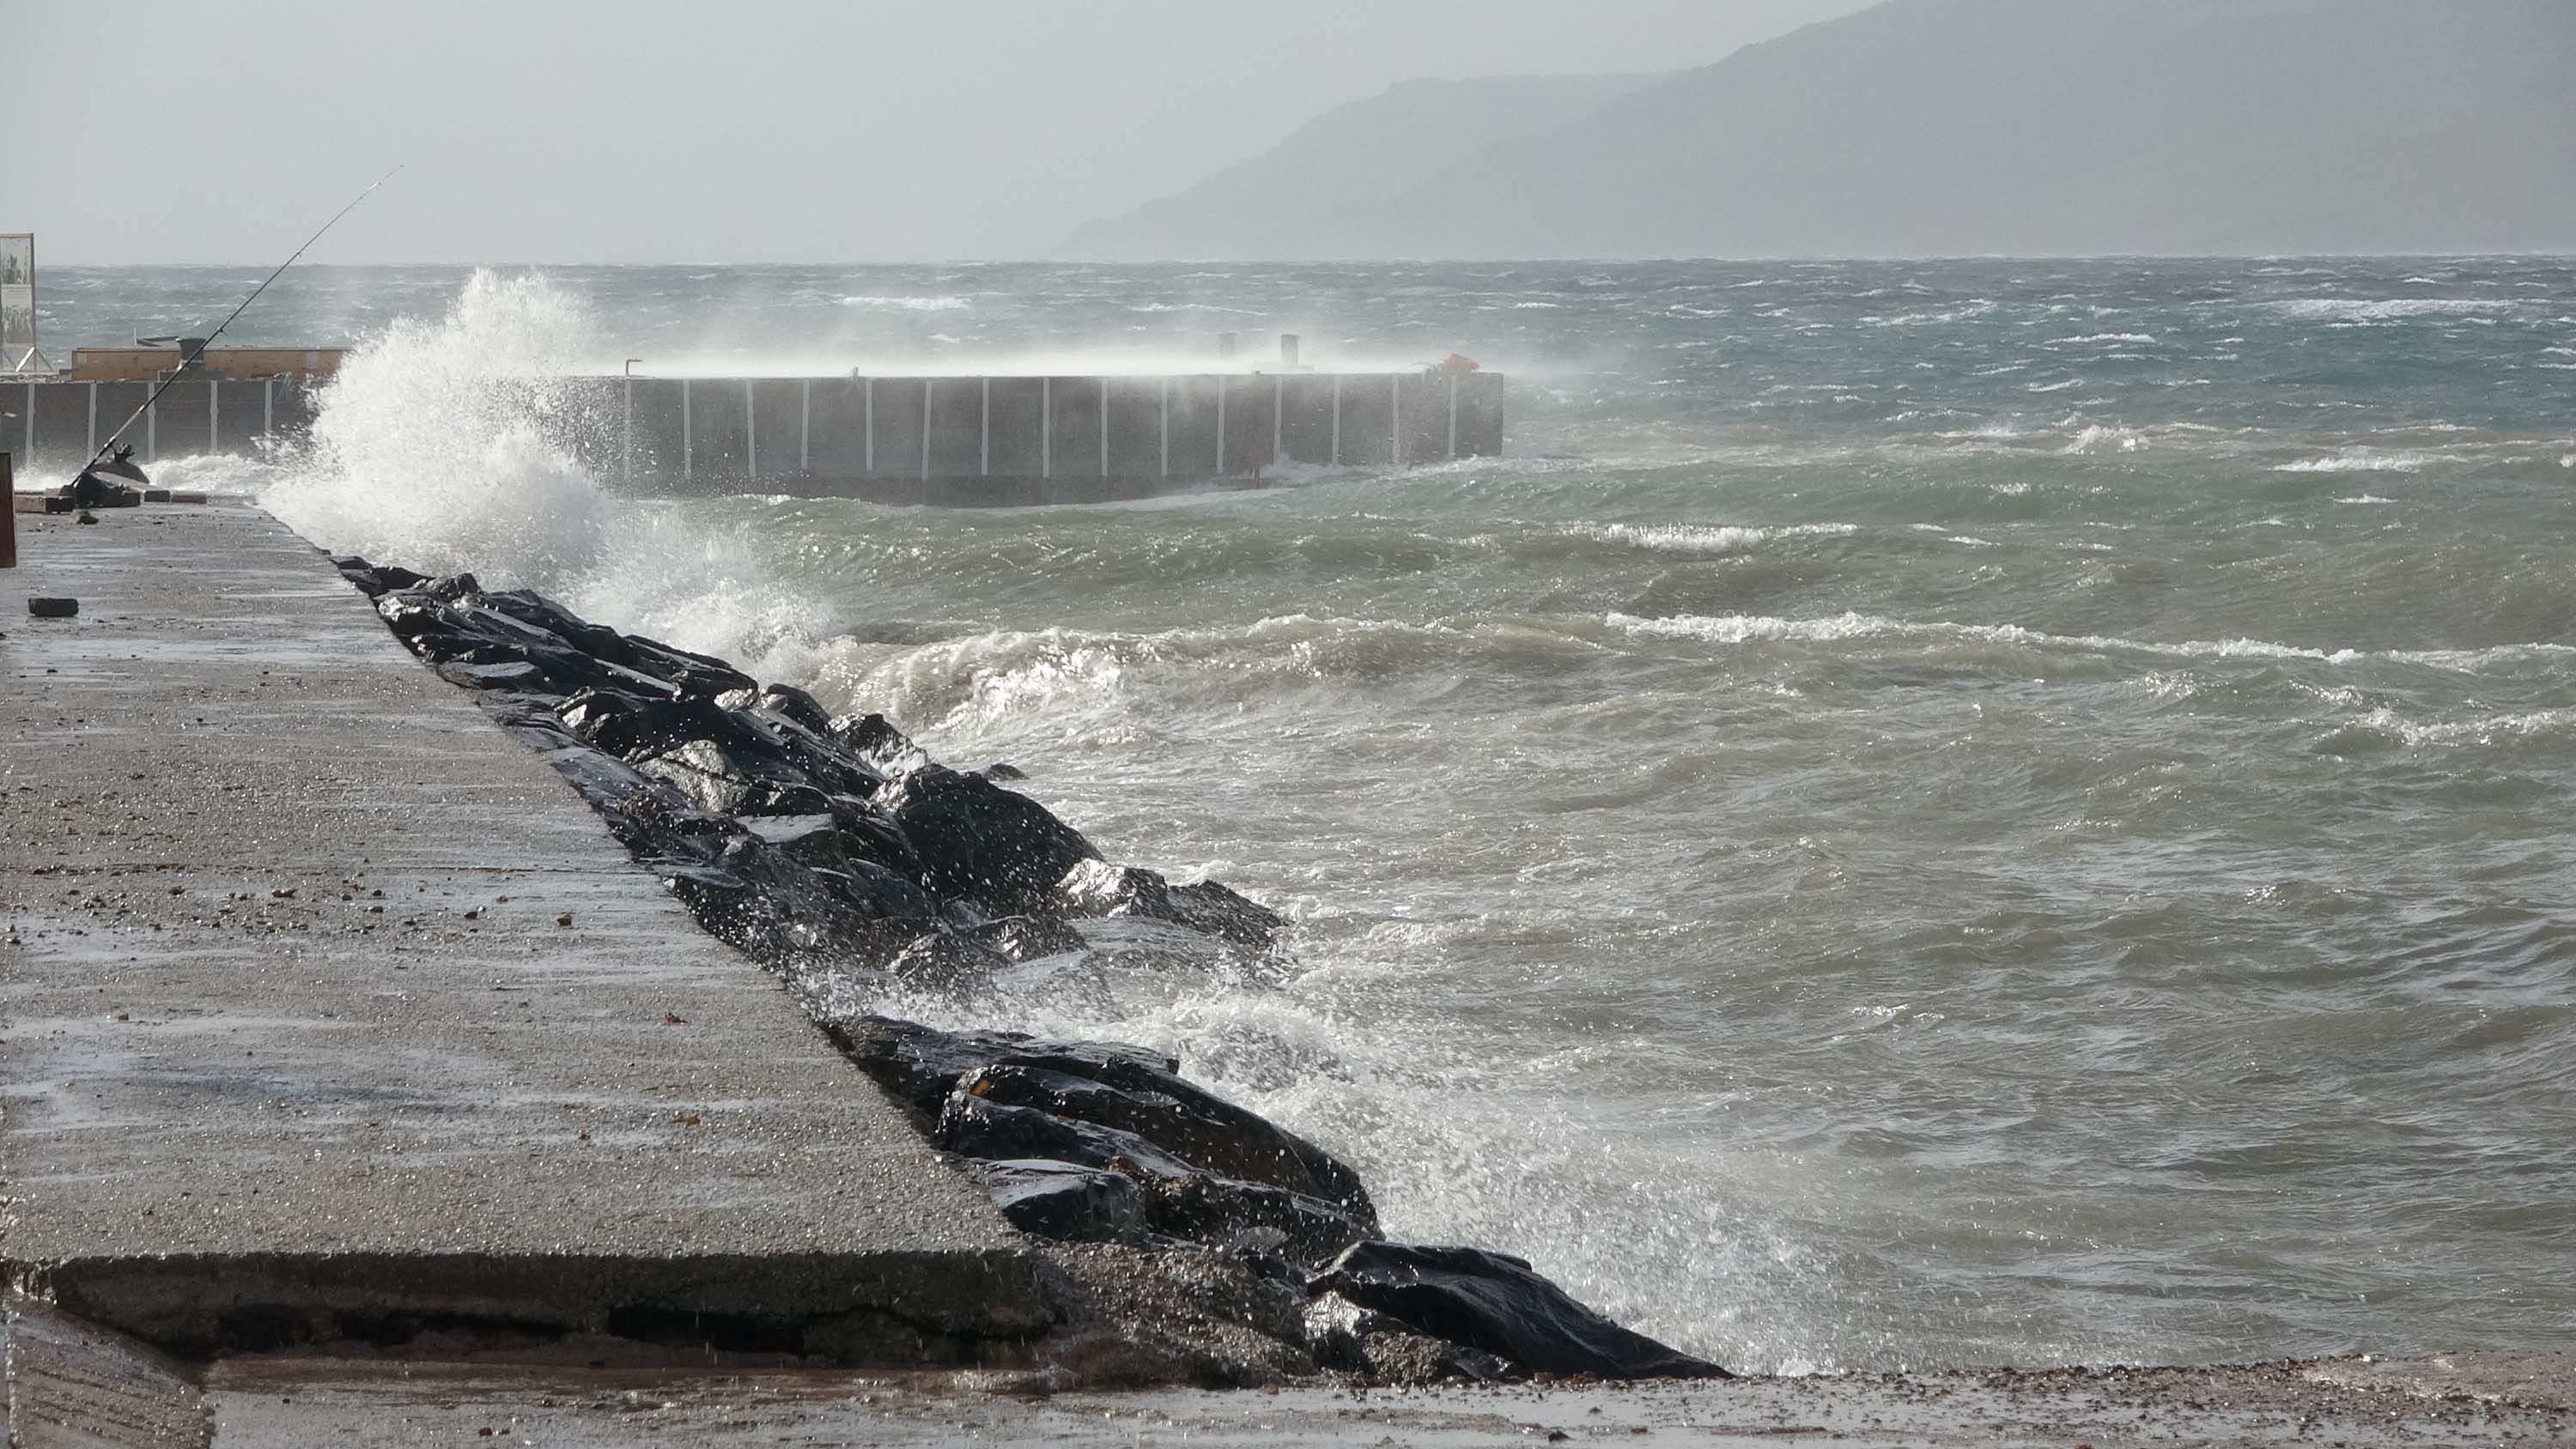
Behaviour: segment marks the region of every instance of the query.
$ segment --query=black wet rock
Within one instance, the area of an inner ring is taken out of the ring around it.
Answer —
[[[1342,1212],[1374,1224],[1376,1214],[1357,1175],[1308,1141],[1167,1071],[1144,1069],[1124,1058],[1104,1060],[1080,1075],[1039,1065],[1005,1062],[986,1066],[963,1079],[959,1090],[991,1103],[1033,1107],[1049,1113],[1134,1134],[1206,1173],[1275,1186],[1331,1203]]]
[[[1014,963],[1022,963],[1085,949],[1089,943],[1079,930],[1067,922],[1046,916],[1016,915],[988,920],[970,929],[971,936]]]
[[[1007,958],[942,922],[915,936],[888,959],[883,969],[890,975],[913,986],[951,998],[979,994],[997,972],[1011,964]]]
[[[1127,1060],[1142,1068],[1177,1074],[1178,1061],[1150,1048],[1116,1043],[1050,1040],[1008,1031],[945,1031],[880,1015],[825,1022],[826,1029],[844,1054],[926,1125],[938,1118],[946,1100],[968,1074],[998,1064],[1031,1065],[1071,1072],[1100,1071],[1112,1060]]]
[[[1308,1285],[1316,1300],[1332,1295],[1423,1335],[1500,1357],[1521,1373],[1588,1374],[1614,1379],[1658,1377],[1726,1378],[1730,1372],[1623,1327],[1577,1302],[1519,1258],[1474,1248],[1405,1245],[1370,1240],[1351,1245]]]
[[[978,776],[928,764],[893,780],[878,801],[913,843],[923,862],[928,885],[944,897],[976,899],[1002,908],[1045,901],[1056,883],[1077,863],[1100,856],[1087,839],[1030,798]]]
[[[1117,1043],[1055,1041],[1009,1032],[949,1032],[880,1016],[827,1024],[846,1055],[923,1119],[937,1119],[960,1093],[997,1105],[1023,1106],[1135,1135],[1201,1172],[1274,1185],[1314,1197],[1367,1224],[1376,1223],[1375,1209],[1360,1176],[1323,1149],[1180,1076],[1178,1061],[1146,1047]]]
[[[1144,1196],[1135,1179],[1123,1173],[1044,1159],[1021,1159],[974,1163],[974,1174],[1007,1220],[1024,1232],[1062,1242],[1139,1242],[1148,1236]]]
[[[1033,799],[993,783],[1005,770],[966,774],[941,767],[881,714],[833,717],[805,690],[758,683],[721,660],[591,623],[535,590],[487,590],[472,573],[433,579],[352,556],[333,560],[412,650],[546,756],[599,809],[636,858],[659,871],[709,928],[768,963],[794,970],[809,962],[877,968],[947,992],[972,990],[996,968],[1086,948],[1066,913],[1149,917],[1204,934],[1211,945],[1261,946],[1275,935],[1280,918],[1215,883],[1173,887],[1149,871],[1118,876],[1124,893],[1096,891],[1079,901],[1058,890],[1074,867],[1099,858],[1091,843]]]
[[[844,1052],[916,1115],[944,1151],[986,1161],[1050,1161],[1130,1176],[1140,1185],[1148,1224],[1163,1237],[1276,1251],[1307,1264],[1320,1263],[1345,1246],[1378,1231],[1375,1211],[1357,1174],[1313,1144],[1179,1077],[1175,1061],[1145,1048],[1115,1043],[1051,1041],[1008,1032],[947,1032],[879,1016],[830,1024]]]
[[[947,1097],[931,1138],[943,1150],[963,1157],[986,1160],[1049,1160],[1140,1177],[1182,1178],[1193,1174],[1193,1167],[1134,1134],[1052,1114],[1040,1109],[986,1101],[962,1091]]]
[[[879,712],[838,718],[831,722],[828,733],[835,745],[894,779],[934,763],[931,758]]]
[[[1215,881],[1175,886],[1154,870],[1131,866],[1119,866],[1097,858],[1077,862],[1054,884],[1049,903],[1060,914],[1080,918],[1134,917],[1180,925],[1252,950],[1267,949],[1286,925],[1285,918]]]
[[[1302,1266],[1325,1262],[1345,1248],[1379,1231],[1373,1216],[1365,1219],[1333,1203],[1274,1185],[1200,1173],[1183,1176],[1157,1175],[1144,1179],[1150,1222],[1157,1231],[1172,1238],[1272,1252]]]
[[[1504,1381],[1517,1376],[1511,1364],[1492,1354],[1418,1333],[1385,1315],[1368,1310],[1333,1292],[1316,1295],[1305,1307],[1302,1326],[1306,1342],[1319,1367],[1357,1373],[1379,1381],[1407,1385],[1424,1385],[1454,1380],[1484,1383]]]
[[[1223,1177],[1177,1156],[1139,1134],[1030,1107],[989,1101],[967,1089],[950,1094],[932,1135],[936,1145],[959,1156],[990,1161],[1048,1161],[1127,1176],[1138,1183],[1147,1227],[1167,1238],[1280,1253],[1303,1263],[1319,1263],[1375,1229],[1336,1205],[1269,1184]]]
[[[333,556],[331,561],[341,575],[372,599],[392,590],[412,588],[428,581],[428,577],[397,566],[372,564],[358,556]]]

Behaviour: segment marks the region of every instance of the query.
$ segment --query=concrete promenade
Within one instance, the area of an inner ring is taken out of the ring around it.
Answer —
[[[603,1336],[688,1351],[801,1352],[864,1365],[956,1361],[1040,1328],[1035,1259],[992,1209],[809,1024],[776,979],[704,934],[547,765],[406,653],[318,552],[254,508],[224,504],[102,512],[99,525],[22,516],[21,568],[0,575],[0,916],[0,1187],[8,1201],[0,1241],[17,1288],[187,1359],[307,1343],[539,1356]],[[77,596],[77,619],[29,619],[27,595]]]

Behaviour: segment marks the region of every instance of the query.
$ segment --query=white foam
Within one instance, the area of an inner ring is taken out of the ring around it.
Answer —
[[[2145,450],[2149,445],[2146,435],[2136,429],[2106,425],[2091,425],[2086,427],[2060,451],[2065,455],[2076,456],[2137,452]]]
[[[2576,710],[2562,708],[2506,713],[2467,719],[2422,721],[2408,719],[2382,706],[2343,726],[2338,736],[2357,729],[2413,747],[2441,747],[2486,746],[2538,735],[2561,735],[2576,731]]]
[[[2386,453],[2353,452],[2333,456],[2301,460],[2275,466],[2271,471],[2298,474],[2327,474],[2380,472],[2411,473],[2419,471],[2434,457],[2420,453]]]
[[[1859,532],[1856,524],[1828,523],[1776,527],[1614,524],[1586,526],[1574,531],[1605,541],[1653,551],[1718,555],[1740,553],[1774,540],[1787,538],[1847,536]]]
[[[973,304],[969,298],[949,295],[925,296],[863,295],[844,295],[837,299],[840,306],[854,308],[922,312],[938,312],[970,309]]]
[[[334,550],[359,552],[431,573],[475,568],[514,581],[555,583],[596,566],[603,559],[610,503],[572,460],[569,433],[580,424],[556,377],[583,370],[597,351],[591,320],[577,298],[533,275],[509,278],[478,270],[442,319],[401,319],[355,349],[321,392],[309,448],[284,479],[265,490],[261,502],[298,531]]]
[[[600,622],[723,655],[767,677],[800,676],[818,658],[819,611],[812,602],[782,589],[746,536],[747,524],[700,528],[669,508],[618,502],[575,461],[579,440],[604,425],[564,375],[601,371],[599,334],[581,298],[539,276],[477,272],[443,317],[398,321],[354,350],[322,391],[309,445],[284,460],[258,493],[262,505],[323,547],[433,573],[472,570],[489,585],[541,588]]]
[[[2374,322],[2422,317],[2465,316],[2510,309],[2513,304],[2506,301],[2462,299],[2378,299],[2314,298],[2259,303],[2265,309],[2294,319],[2339,322]]]
[[[2009,624],[1987,625],[1907,621],[1856,612],[1827,617],[1799,619],[1756,615],[1643,617],[1615,612],[1605,616],[1609,628],[1635,636],[1688,639],[1720,644],[1764,642],[1825,643],[1869,639],[1935,643],[1949,641],[2026,646],[2035,648],[2212,660],[2262,659],[2303,660],[2339,665],[2379,661],[2468,670],[2530,657],[2576,654],[2576,646],[2537,642],[2468,650],[2369,651],[2313,648],[2247,638],[2162,643],[2110,636],[2060,635]]]

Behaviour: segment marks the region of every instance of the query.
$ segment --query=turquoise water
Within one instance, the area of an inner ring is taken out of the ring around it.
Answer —
[[[2576,772],[2576,267],[2559,261],[687,269],[318,269],[281,283],[242,341],[380,340],[330,407],[317,457],[173,471],[261,492],[312,536],[419,567],[472,566],[896,716],[959,764],[999,759],[1114,854],[1231,881],[1297,917],[1296,965],[1216,974],[1117,952],[1020,982],[1003,1024],[1146,1038],[1362,1165],[1401,1235],[1504,1246],[1653,1332],[1754,1368],[2189,1359],[2576,1342],[2576,874],[2566,831]],[[602,497],[543,401],[493,373],[647,359],[646,370],[1169,360],[1222,331],[1299,331],[1319,366],[1471,354],[1512,374],[1510,457],[1109,508],[947,514],[772,498],[677,506]],[[248,271],[51,271],[47,339],[113,342],[222,313]]]

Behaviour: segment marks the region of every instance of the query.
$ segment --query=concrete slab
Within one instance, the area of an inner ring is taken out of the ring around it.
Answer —
[[[314,550],[264,514],[239,503],[34,522],[0,588],[0,997],[4,1254],[23,1285],[88,1318],[182,1353],[348,1339],[390,1344],[425,1329],[534,1338],[572,1330],[764,1352],[823,1351],[853,1362],[951,1361],[1040,1326],[1034,1257],[991,1208],[808,1023],[776,980],[704,934],[545,764],[409,656]],[[79,596],[78,619],[26,620],[26,594]]]
[[[12,1295],[0,1311],[0,1373],[5,1379],[5,1442],[13,1449],[186,1449],[210,1443],[213,1425],[203,1393],[188,1370],[137,1342],[72,1319],[46,1306]]]
[[[2340,1445],[2347,1449],[2562,1442],[2576,1427],[2565,1407],[2334,1383],[2335,1364],[1935,1374],[1378,1391],[1296,1386],[1273,1392],[1006,1393],[992,1375],[772,1373],[715,1376],[407,1364],[397,1374],[378,1365],[271,1359],[217,1364],[208,1381],[219,1449],[442,1444],[477,1440],[553,1446],[776,1446],[1045,1444],[1063,1449],[1117,1449],[1183,1443],[1265,1449],[1359,1445],[1476,1449],[1503,1444],[1612,1444],[1681,1449],[1772,1449],[1789,1444],[1859,1449],[1966,1449],[1970,1446]]]

